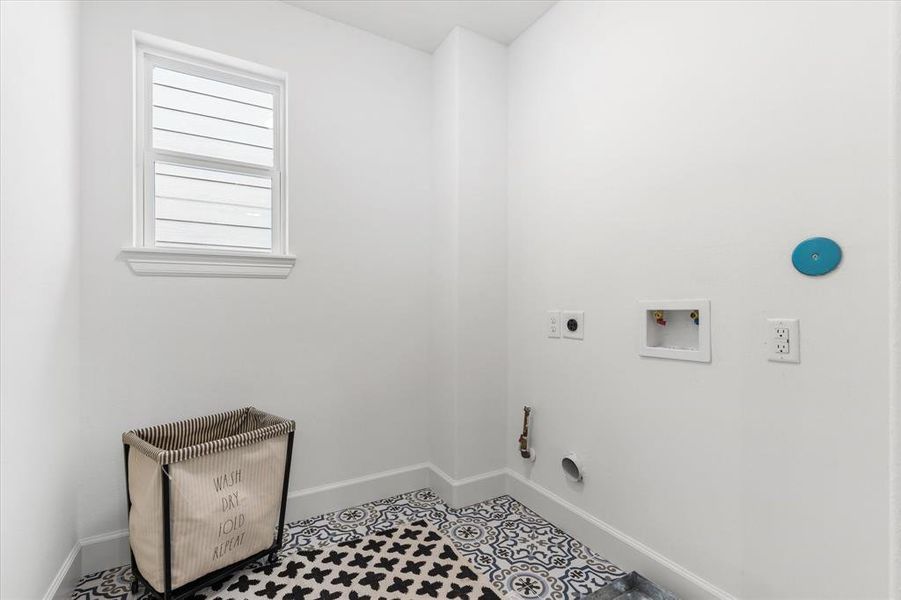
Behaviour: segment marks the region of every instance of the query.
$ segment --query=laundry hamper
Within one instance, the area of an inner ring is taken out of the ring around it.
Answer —
[[[132,571],[134,575],[133,592],[143,583],[152,594],[167,600],[185,597],[268,554],[271,562],[281,546],[295,422],[259,411],[251,406],[238,410],[130,431],[123,433]]]

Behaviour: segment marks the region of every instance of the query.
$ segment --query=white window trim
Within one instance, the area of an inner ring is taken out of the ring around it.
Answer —
[[[135,275],[178,276],[271,278],[286,278],[295,264],[295,257],[291,256],[251,252],[243,253],[196,249],[164,248],[126,248],[121,252]]]
[[[121,255],[136,275],[280,278],[288,277],[296,259],[289,253],[288,236],[286,113],[286,74],[273,69],[139,32],[134,32],[134,199],[133,246],[122,250]],[[157,150],[149,146],[152,139],[149,96],[150,79],[153,65],[174,66],[180,71],[233,83],[272,94],[275,136],[273,142],[273,167],[269,168],[230,160],[208,158],[181,152]],[[157,160],[215,169],[225,165],[231,170],[248,174],[270,176],[272,183],[272,251],[239,251],[155,246],[154,223],[154,165]]]

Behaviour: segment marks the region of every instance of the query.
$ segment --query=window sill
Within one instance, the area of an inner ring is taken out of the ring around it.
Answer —
[[[280,255],[171,248],[149,248],[129,247],[122,250],[120,256],[129,266],[134,274],[141,276],[219,277],[262,278],[284,279],[288,277],[295,263],[295,256]]]

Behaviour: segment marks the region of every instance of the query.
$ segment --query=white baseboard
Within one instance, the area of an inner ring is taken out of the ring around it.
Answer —
[[[60,568],[43,597],[43,600],[67,600],[71,598],[72,591],[81,576],[80,563],[80,542],[76,541],[72,549],[64,560]]]
[[[81,575],[91,574],[114,567],[130,563],[130,550],[128,540],[128,530],[124,529],[86,538],[80,540],[80,563]]]
[[[506,492],[507,469],[501,469],[462,479],[454,479],[434,464],[429,464],[429,485],[445,502],[451,508],[459,508],[502,495]]]
[[[422,463],[410,466],[316,487],[289,492],[286,510],[286,522],[291,522],[430,486],[451,508],[458,508],[486,500],[506,493],[593,548],[627,571],[635,570],[684,598],[699,599],[736,600],[733,596],[645,545],[510,469],[502,469],[458,480],[431,463]],[[127,529],[81,540],[63,566],[44,600],[68,597],[64,592],[73,574],[88,574],[129,563]]]
[[[430,464],[422,463],[406,467],[377,473],[370,475],[306,489],[289,492],[286,510],[286,524],[303,519],[389,497],[406,492],[429,487]]]
[[[735,597],[609,524],[597,518],[509,468],[507,474],[507,493],[555,525],[566,531],[626,571],[637,571],[649,579],[686,599],[736,600]]]

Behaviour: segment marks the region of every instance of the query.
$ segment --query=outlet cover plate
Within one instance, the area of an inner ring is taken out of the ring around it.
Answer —
[[[562,333],[565,338],[582,340],[584,336],[584,311],[562,311],[560,320]],[[575,321],[576,325],[576,330],[570,330],[570,321]]]
[[[546,334],[548,338],[561,338],[561,314],[559,310],[548,310],[546,318]]]
[[[768,360],[773,362],[794,363],[800,363],[800,347],[799,324],[798,319],[766,319],[767,328],[766,333],[767,340]],[[788,347],[787,353],[785,349],[786,343]]]

